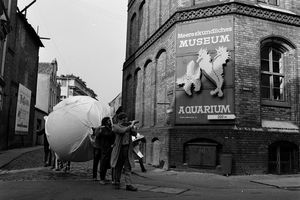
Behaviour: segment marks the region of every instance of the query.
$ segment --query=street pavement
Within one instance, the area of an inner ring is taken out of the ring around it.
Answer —
[[[272,175],[268,174],[264,175],[225,176],[209,173],[203,173],[196,171],[187,171],[163,170],[146,164],[147,172],[142,174],[137,163],[133,171],[133,182],[138,188],[138,192],[129,192],[125,190],[123,185],[121,190],[116,190],[109,184],[105,185],[101,185],[97,182],[92,181],[92,161],[71,164],[71,171],[67,173],[53,170],[49,167],[43,167],[43,149],[40,145],[36,147],[24,148],[0,152],[0,199],[79,199],[83,200],[94,199],[172,199],[238,199],[273,199],[288,199],[295,200],[300,199],[300,174],[288,175]]]

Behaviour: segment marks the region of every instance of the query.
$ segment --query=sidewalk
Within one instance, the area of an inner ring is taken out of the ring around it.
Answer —
[[[157,180],[166,180],[169,185],[177,181],[186,184],[209,188],[254,188],[261,187],[262,185],[274,187],[284,189],[295,189],[300,190],[300,174],[282,175],[268,174],[246,175],[241,175],[223,176],[218,174],[197,172],[187,171],[164,170],[150,166],[151,165],[146,165],[147,172],[145,173],[139,172],[141,171],[137,163],[133,171],[137,175],[146,179]]]
[[[43,148],[43,146],[36,146],[32,147],[22,148],[18,148],[2,151],[0,151],[0,169],[12,161],[19,157],[25,153],[29,152]]]
[[[147,171],[146,173],[142,173],[137,162],[136,166],[133,171],[137,180],[137,184],[143,184],[146,188],[148,182],[151,186],[155,182],[162,187],[177,188],[179,184],[183,190],[185,185],[188,185],[192,187],[215,188],[241,188],[245,187],[250,188],[255,188],[263,186],[271,186],[284,189],[300,189],[300,174],[284,175],[265,174],[255,175],[242,175],[228,176],[228,177],[216,174],[210,173],[204,173],[197,171],[190,170],[186,171],[164,170],[159,168],[155,168],[150,165],[145,165]],[[35,146],[33,147],[12,149],[4,151],[0,151],[0,169],[12,161],[18,158],[24,154],[33,151],[38,150],[43,148],[43,146]]]

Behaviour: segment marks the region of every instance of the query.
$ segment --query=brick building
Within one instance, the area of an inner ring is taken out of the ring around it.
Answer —
[[[33,145],[34,117],[36,93],[38,68],[39,50],[43,45],[39,37],[27,20],[24,14],[17,9],[17,0],[3,0],[3,5],[6,11],[6,23],[9,23],[9,27],[10,31],[4,40],[1,40],[0,49],[0,100],[0,149],[5,149]],[[0,20],[2,28],[2,19],[3,21],[2,15]]]
[[[43,62],[39,63],[38,72],[37,83],[36,102],[35,109],[36,107],[35,114],[35,121],[34,119],[35,124],[35,128],[34,135],[33,139],[34,139],[33,143],[36,144],[42,144],[43,138],[44,137],[38,137],[36,134],[36,130],[39,130],[43,128],[45,123],[44,117],[48,115],[49,113],[53,111],[53,107],[58,103],[60,102],[60,86],[57,81],[57,77],[58,65],[56,58],[50,62]]]
[[[144,151],[146,162],[166,167],[191,167],[213,169],[225,166],[223,161],[232,157],[232,173],[240,174],[263,173],[295,173],[299,171],[299,149],[300,143],[299,124],[300,106],[299,102],[300,54],[300,1],[296,0],[149,0],[129,0],[128,5],[127,44],[126,59],[123,68],[122,105],[131,118],[140,120],[140,132],[146,136],[147,142]]]

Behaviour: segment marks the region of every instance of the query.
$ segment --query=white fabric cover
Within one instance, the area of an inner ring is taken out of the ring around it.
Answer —
[[[76,96],[65,99],[56,105],[53,110],[48,116],[46,120],[45,128],[48,141],[49,141],[50,147],[62,160],[77,162],[82,162],[87,161],[93,159],[93,148],[91,142],[90,137],[92,133],[92,127],[97,127],[101,125],[101,120],[105,117],[110,116],[110,107],[105,103],[92,98],[88,96]]]

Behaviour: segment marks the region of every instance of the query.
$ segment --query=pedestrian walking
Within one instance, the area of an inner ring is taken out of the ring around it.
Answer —
[[[112,130],[115,134],[115,141],[112,152],[111,157],[111,165],[114,169],[114,184],[116,189],[120,189],[120,183],[121,175],[123,167],[124,167],[125,180],[126,190],[133,191],[137,191],[137,188],[132,185],[131,176],[131,170],[134,165],[133,154],[133,149],[132,140],[131,136],[136,136],[135,125],[136,121],[128,122],[128,117],[126,113],[122,112],[117,116],[117,124],[112,124]]]
[[[54,152],[54,157],[53,166],[52,168],[56,171],[64,170],[64,172],[69,172],[70,170],[71,165],[71,161],[68,161],[60,159],[58,155]]]
[[[101,126],[97,128],[93,129],[93,136],[92,134],[93,142],[93,149],[94,147],[93,154],[93,179],[94,181],[98,181],[100,179],[96,178],[98,177],[98,167],[101,157],[100,140],[100,136],[99,134]]]
[[[52,154],[49,144],[48,140],[46,135],[45,128],[43,128],[37,131],[37,135],[42,136],[43,136],[44,153],[44,166],[47,167],[51,165],[52,155]]]
[[[101,184],[105,184],[109,181],[107,180],[106,179],[106,174],[108,169],[112,167],[110,167],[110,162],[111,154],[115,138],[115,136],[113,132],[112,131],[112,125],[111,120],[109,117],[105,117],[102,121],[102,125],[98,130],[97,128],[96,133],[100,138],[99,143],[100,141],[100,150],[101,154],[100,161],[100,182]]]

